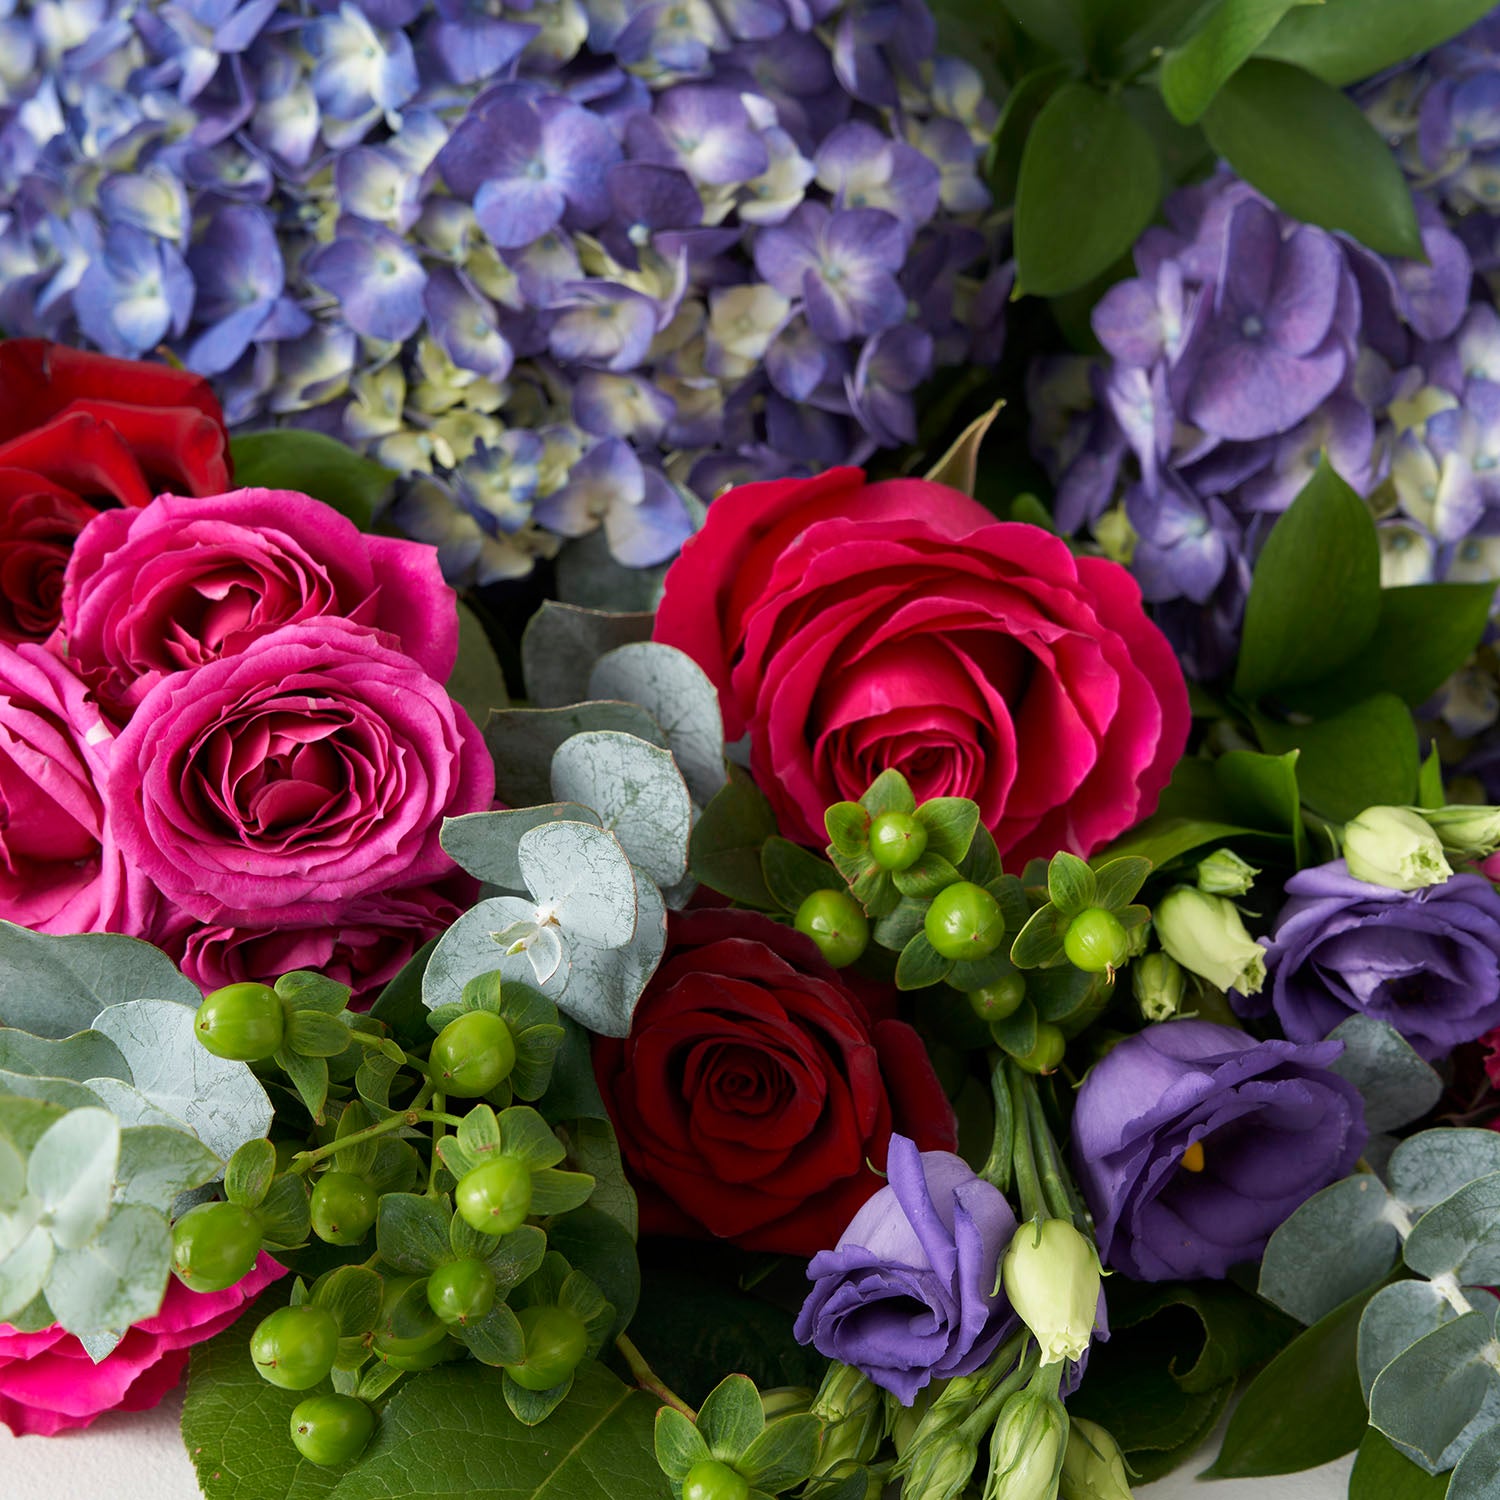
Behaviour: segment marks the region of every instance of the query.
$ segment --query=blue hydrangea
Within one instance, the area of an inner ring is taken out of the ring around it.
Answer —
[[[34,0],[0,0],[0,326],[133,356],[164,349],[214,381],[234,427],[301,424],[354,443],[408,476],[392,513],[398,525],[439,547],[450,579],[464,585],[520,576],[567,540],[600,531],[618,562],[645,567],[671,557],[691,530],[696,506],[727,482],[811,471],[914,439],[916,390],[937,368],[998,359],[1010,276],[1003,227],[979,175],[994,112],[969,65],[935,56],[934,22],[921,0]]]

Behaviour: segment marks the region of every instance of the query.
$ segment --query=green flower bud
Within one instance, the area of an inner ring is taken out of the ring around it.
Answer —
[[[1071,1417],[1068,1439],[1064,1455],[1060,1481],[1061,1500],[1131,1500],[1132,1494],[1120,1449],[1109,1432],[1095,1423],[1079,1417]]]
[[[1184,885],[1170,891],[1154,910],[1155,927],[1163,948],[1178,963],[1222,990],[1235,989],[1248,996],[1260,992],[1266,977],[1264,949],[1250,937],[1236,908],[1227,900]]]
[[[1405,808],[1375,807],[1366,810],[1344,828],[1344,854],[1351,877],[1391,889],[1409,891],[1445,881],[1452,873],[1439,838],[1423,817]]]
[[[861,1372],[848,1366],[833,1363],[809,1409],[825,1423],[817,1473],[830,1473],[840,1464],[868,1465],[876,1459],[888,1430],[889,1420],[884,1393]]]
[[[1211,894],[1228,897],[1240,896],[1248,893],[1260,871],[1227,848],[1221,848],[1198,863],[1196,876],[1199,889]]]
[[[990,1447],[990,1467],[983,1500],[1056,1500],[1068,1419],[1059,1400],[1027,1390],[1008,1399],[993,1430]]]
[[[1158,1022],[1171,1019],[1179,1013],[1186,990],[1186,976],[1181,966],[1166,953],[1148,953],[1130,966],[1132,990],[1142,1015],[1147,1021]]]
[[[1081,1358],[1089,1346],[1096,1317],[1101,1284],[1101,1270],[1095,1245],[1066,1220],[1052,1219],[1019,1225],[1004,1256],[1002,1272],[1005,1291],[1013,1307],[1038,1341],[1042,1365]]]
[[[1445,851],[1450,855],[1463,860],[1485,859],[1500,849],[1500,808],[1488,806],[1455,805],[1444,808],[1420,811],[1419,815],[1438,836]]]
[[[956,1426],[945,1425],[915,1445],[903,1461],[902,1500],[957,1500],[964,1492],[978,1460],[977,1446],[962,1437]]]

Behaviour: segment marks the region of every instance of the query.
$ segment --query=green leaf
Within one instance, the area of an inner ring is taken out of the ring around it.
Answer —
[[[430,1042],[431,1034],[426,1022],[428,1012],[421,1000],[421,981],[428,960],[437,942],[435,937],[421,946],[382,991],[367,1014],[370,1018],[389,1026],[398,1040],[424,1046]]]
[[[1257,733],[1269,749],[1280,752],[1300,750],[1296,771],[1303,800],[1309,808],[1336,822],[1347,822],[1372,805],[1410,805],[1415,799],[1418,771],[1417,734],[1408,708],[1396,697],[1382,693],[1336,715],[1310,724],[1286,725],[1256,717]]]
[[[541,1427],[519,1423],[502,1398],[504,1380],[500,1373],[475,1363],[437,1368],[401,1386],[385,1411],[377,1435],[362,1461],[341,1473],[334,1500],[399,1500],[418,1495],[431,1500],[668,1500],[671,1494],[653,1453],[655,1402],[594,1363],[580,1370],[567,1399]]]
[[[808,896],[822,890],[841,890],[843,883],[836,870],[826,861],[804,848],[778,835],[773,835],[764,842],[761,857],[762,871],[766,885],[776,902],[789,912],[794,913]]]
[[[575,1119],[562,1126],[569,1159],[573,1165],[595,1177],[595,1187],[588,1206],[613,1219],[633,1242],[638,1235],[638,1207],[636,1195],[625,1174],[617,1140],[608,1119]],[[611,1296],[618,1307],[623,1305],[619,1298]]]
[[[576,704],[589,697],[588,679],[599,658],[620,646],[650,640],[654,616],[648,612],[619,613],[546,600],[530,618],[521,639],[521,661],[526,690],[531,702],[544,709]]]
[[[950,447],[925,476],[928,481],[947,485],[971,497],[975,495],[980,449],[985,437],[1003,406],[1004,401],[998,401],[983,414],[971,421]],[[932,799],[946,801],[962,799]]]
[[[294,971],[278,978],[274,986],[276,993],[294,1009],[314,1011],[329,1016],[339,1016],[347,1007],[351,992],[348,986],[311,971]]]
[[[340,1336],[344,1338],[359,1338],[375,1329],[381,1309],[383,1282],[381,1277],[370,1267],[347,1265],[335,1269],[319,1280],[313,1289],[312,1303],[329,1311],[338,1323]]]
[[[1323,0],[1220,0],[1201,25],[1183,44],[1167,52],[1161,61],[1159,83],[1162,96],[1173,115],[1183,124],[1196,123],[1223,85],[1269,36],[1286,12],[1301,4],[1320,4]]]
[[[906,869],[891,873],[897,890],[905,897],[930,899],[962,878],[953,863],[929,849],[914,863]]]
[[[548,1246],[564,1255],[573,1266],[587,1274],[597,1285],[615,1311],[615,1322],[609,1336],[613,1338],[628,1327],[639,1303],[641,1283],[640,1266],[633,1238],[617,1220],[590,1203],[554,1220],[547,1228]]]
[[[4,995],[0,1002],[0,1024],[49,1038],[65,1038],[89,1028],[103,1008],[149,995],[195,1008],[201,1003],[201,992],[180,974],[164,954],[140,940],[109,934],[56,936],[40,934],[0,920],[0,974],[4,974]]]
[[[1027,996],[1011,1015],[1001,1020],[990,1023],[991,1036],[996,1044],[1012,1056],[1021,1057],[1029,1056],[1036,1048],[1038,1015],[1035,1003]]]
[[[1139,857],[1117,857],[1106,862],[1095,871],[1096,885],[1094,903],[1106,910],[1116,911],[1132,902],[1152,871],[1151,860]]]
[[[896,964],[895,979],[898,990],[913,990],[926,988],[947,978],[954,968],[954,961],[939,955],[924,933],[919,931],[910,939],[901,952]]]
[[[1042,968],[1056,963],[1063,957],[1065,935],[1071,919],[1049,902],[1032,915],[1015,939],[1010,950],[1011,961],[1020,969]]]
[[[292,1011],[287,1028],[286,1045],[299,1056],[329,1058],[341,1055],[350,1045],[348,1029],[338,1018],[315,1010],[306,1009]]]
[[[754,1487],[776,1495],[806,1480],[817,1464],[822,1427],[821,1419],[811,1413],[785,1415],[765,1425],[765,1429],[740,1456],[737,1466]]]
[[[592,1065],[589,1034],[577,1021],[565,1016],[560,1018],[564,1038],[558,1052],[549,1086],[538,1105],[539,1112],[552,1124],[582,1118],[605,1121],[609,1118],[601,1097]]]
[[[1373,639],[1380,612],[1379,553],[1374,524],[1366,505],[1323,460],[1315,474],[1271,530],[1256,565],[1247,606],[1235,682],[1236,691],[1253,702],[1267,694],[1321,678],[1352,660]],[[1326,609],[1329,597],[1341,601],[1337,612]]]
[[[1487,627],[1494,584],[1452,584],[1440,583],[1383,589],[1376,631],[1367,646],[1346,666],[1297,694],[1288,695],[1289,704],[1325,715],[1378,692],[1391,692],[1413,707],[1419,706],[1474,654]]]
[[[475,1325],[453,1329],[453,1334],[484,1364],[495,1367],[518,1363],[524,1358],[525,1348],[524,1333],[514,1312],[504,1302],[497,1302],[486,1316]]]
[[[743,1375],[731,1374],[721,1381],[703,1402],[698,1413],[697,1426],[713,1457],[734,1466],[750,1446],[762,1433],[766,1425],[763,1405],[754,1381]]]
[[[256,1210],[267,1244],[281,1247],[296,1247],[305,1242],[310,1231],[310,1214],[308,1190],[301,1176],[283,1175],[274,1181],[266,1197]]]
[[[1408,1267],[1429,1279],[1451,1274],[1461,1285],[1487,1285],[1500,1281],[1500,1172],[1470,1182],[1432,1208],[1418,1220],[1405,1242],[1404,1255]]]
[[[1361,1442],[1349,1481],[1348,1500],[1443,1500],[1449,1489],[1448,1475],[1429,1475],[1397,1450],[1377,1429],[1369,1428]]]
[[[1439,810],[1446,805],[1440,754],[1435,745],[1422,762],[1419,771],[1418,797],[1416,806],[1425,810]]]
[[[317,432],[293,428],[243,433],[231,439],[230,450],[236,487],[294,491],[310,495],[335,508],[362,530],[370,531],[397,476],[393,470],[360,455],[333,438]]]
[[[1380,254],[1419,259],[1425,257],[1410,189],[1394,155],[1355,102],[1311,73],[1284,62],[1255,59],[1245,64],[1221,89],[1203,119],[1209,142],[1238,173],[1296,219],[1349,233]]]
[[[592,1175],[545,1168],[534,1172],[532,1180],[533,1193],[531,1212],[540,1217],[569,1212],[585,1204],[593,1191],[594,1181]]]
[[[968,798],[940,797],[930,799],[919,806],[915,816],[928,835],[927,853],[938,855],[954,864],[960,864],[969,853],[979,824],[979,807]]]
[[[1453,1470],[1446,1493],[1450,1500],[1488,1500],[1500,1491],[1500,1426],[1492,1426],[1475,1439]]]
[[[1011,15],[1024,33],[1053,51],[1071,57],[1081,57],[1086,47],[1089,31],[1079,0],[1002,0],[1004,9]]]
[[[903,774],[893,769],[887,769],[878,775],[864,794],[858,799],[873,818],[889,812],[915,813],[917,804],[910,786]]]
[[[1017,189],[1015,237],[1019,288],[1029,295],[1057,295],[1085,284],[1129,249],[1156,209],[1162,186],[1161,169],[1149,134],[1117,101],[1084,84],[1070,81],[1057,89],[1038,114],[1023,152]]]
[[[1298,1207],[1272,1235],[1261,1262],[1259,1294],[1310,1326],[1350,1298],[1383,1280],[1400,1254],[1400,1238],[1389,1214],[1390,1200],[1382,1182],[1371,1173],[1361,1172],[1322,1189]]]
[[[1328,0],[1321,8],[1288,14],[1260,50],[1261,55],[1296,64],[1341,88],[1429,50],[1468,27],[1493,10],[1492,0],[1380,0]]]
[[[763,910],[773,909],[776,903],[766,885],[761,868],[761,848],[776,832],[776,820],[766,799],[743,770],[732,766],[726,783],[705,806],[691,834],[689,844],[689,869],[699,882],[737,902]]]
[[[658,1463],[673,1485],[680,1485],[694,1465],[711,1457],[708,1447],[694,1423],[683,1413],[673,1408],[664,1406],[656,1413],[655,1432],[655,1451]]]
[[[1048,868],[1048,892],[1051,904],[1061,915],[1069,920],[1094,903],[1097,886],[1095,873],[1083,859],[1062,850],[1053,856]]]
[[[1213,1478],[1254,1477],[1293,1472],[1332,1461],[1359,1446],[1368,1420],[1357,1369],[1356,1348],[1359,1319],[1374,1288],[1350,1300],[1296,1337],[1251,1381],[1232,1417],[1217,1459],[1206,1473]]]
[[[665,734],[650,715],[636,704],[601,702],[554,708],[505,709],[492,714],[485,728],[485,739],[496,765],[496,798],[511,807],[528,807],[555,801],[551,781],[552,760],[557,749],[573,735],[587,731],[617,731],[664,747]]]
[[[458,654],[446,685],[448,693],[468,714],[475,724],[482,727],[487,721],[491,711],[507,707],[510,701],[502,668],[482,622],[470,606],[458,599]]]
[[[1422,1060],[1393,1027],[1370,1016],[1355,1013],[1330,1032],[1330,1038],[1344,1043],[1344,1053],[1330,1065],[1332,1070],[1357,1086],[1364,1101],[1366,1125],[1373,1132],[1388,1132],[1423,1116],[1436,1105],[1442,1091],[1442,1081],[1432,1067]]]
[[[1024,149],[1038,115],[1059,87],[1071,77],[1071,70],[1064,63],[1053,63],[1031,71],[1017,81],[1006,96],[989,152],[990,185],[997,203],[1008,204],[1014,200]]]
[[[182,1421],[183,1441],[191,1457],[204,1495],[210,1500],[319,1500],[333,1491],[345,1470],[319,1468],[303,1458],[288,1438],[291,1412],[306,1394],[276,1388],[263,1379],[252,1362],[249,1345],[252,1331],[274,1308],[285,1305],[290,1287],[290,1278],[267,1290],[230,1328],[192,1349]]]
[[[255,1208],[264,1200],[276,1171],[276,1155],[274,1146],[268,1139],[257,1139],[244,1143],[234,1152],[227,1165],[225,1176],[225,1192],[229,1201],[248,1208]]]

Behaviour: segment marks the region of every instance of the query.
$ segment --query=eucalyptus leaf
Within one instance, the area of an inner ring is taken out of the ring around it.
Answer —
[[[667,744],[695,802],[704,807],[726,783],[724,734],[717,690],[694,659],[673,647],[650,641],[621,646],[599,658],[589,676],[587,697],[635,702],[649,711],[666,735]]]
[[[527,888],[517,854],[520,838],[533,827],[560,821],[598,823],[597,813],[576,803],[554,803],[531,807],[473,813],[444,819],[439,838],[445,852],[469,874],[504,891],[519,893]]]
[[[1478,1128],[1438,1128],[1421,1132],[1398,1145],[1392,1154],[1385,1173],[1386,1181],[1406,1212],[1415,1219],[1469,1183],[1500,1172],[1500,1133]]]
[[[60,1250],[76,1250],[93,1238],[108,1217],[120,1153],[120,1127],[106,1109],[75,1109],[51,1126],[33,1148],[28,1165],[27,1188],[40,1205],[43,1221]]]
[[[1415,1342],[1455,1319],[1465,1310],[1441,1289],[1422,1279],[1403,1279],[1384,1286],[1375,1293],[1361,1317],[1358,1341],[1358,1369],[1367,1402],[1379,1373]],[[1464,1294],[1474,1310],[1488,1311],[1493,1317],[1497,1300],[1487,1293],[1473,1288]]]
[[[34,1227],[25,1234],[9,1253],[0,1257],[0,1320],[16,1323],[25,1308],[42,1292],[48,1281],[56,1254],[52,1238],[44,1228]],[[48,1322],[56,1320],[49,1314]]]
[[[0,1070],[27,1076],[69,1079],[81,1083],[97,1077],[109,1077],[128,1082],[131,1076],[128,1064],[113,1043],[99,1033],[87,1030],[61,1040],[55,1040],[12,1029],[0,1029]]]
[[[1484,1285],[1500,1282],[1500,1172],[1469,1183],[1423,1214],[1406,1238],[1404,1252],[1407,1266],[1429,1279],[1449,1275],[1462,1285]]]
[[[591,696],[588,690],[589,676],[600,657],[626,644],[649,641],[655,617],[650,612],[620,613],[578,607],[547,599],[531,617],[521,639],[522,668],[528,696],[538,707],[551,708],[575,704]]]
[[[131,1068],[133,1084],[157,1107],[184,1121],[203,1142],[225,1160],[244,1142],[268,1134],[272,1119],[271,1101],[247,1064],[217,1058],[198,1043],[194,1030],[194,1012],[172,1001],[141,999],[112,1006],[98,1016],[93,1026],[115,1043]]]
[[[622,948],[604,949],[581,943],[575,946],[567,982],[556,1000],[559,1009],[588,1029],[607,1036],[627,1036],[633,1011],[664,952],[666,939],[666,909],[660,893],[650,880],[636,871],[637,923],[634,938]]]
[[[1331,1064],[1331,1070],[1355,1085],[1364,1100],[1366,1124],[1371,1131],[1382,1132],[1396,1129],[1429,1112],[1437,1102],[1442,1090],[1441,1079],[1390,1024],[1369,1016],[1356,1013],[1330,1032],[1330,1039],[1344,1042],[1344,1053]]]
[[[582,703],[554,709],[509,709],[492,714],[485,728],[485,737],[496,766],[496,798],[512,807],[523,808],[552,801],[551,766],[556,749],[576,734],[587,731],[618,731],[664,747],[665,734],[648,712],[636,704],[609,702]]]
[[[531,984],[535,976],[524,954],[508,954],[495,935],[513,926],[528,913],[534,916],[533,903],[515,898],[498,897],[481,901],[457,920],[440,938],[429,958],[422,976],[422,1000],[429,1010],[460,1001],[464,986],[474,978],[497,972],[505,979]],[[560,992],[567,976],[563,973],[543,989],[552,998]]]
[[[603,948],[620,948],[631,941],[637,926],[636,878],[621,838],[588,822],[547,823],[527,831],[519,841],[517,859],[526,884],[539,906],[548,909],[568,937]]]
[[[1401,1242],[1384,1185],[1372,1173],[1359,1173],[1320,1190],[1296,1209],[1272,1235],[1261,1262],[1259,1293],[1306,1324],[1313,1324],[1353,1296],[1382,1279],[1399,1257]]]
[[[122,1330],[157,1314],[165,1292],[171,1254],[171,1236],[163,1214],[135,1204],[118,1207],[95,1237],[80,1249],[59,1249],[46,1284],[48,1302],[59,1323],[71,1333],[82,1334]]]
[[[685,875],[693,811],[687,786],[670,752],[632,735],[609,731],[583,732],[564,742],[554,754],[551,771],[552,794],[560,800],[576,801],[597,811],[604,829],[614,833],[632,861],[660,886],[673,886]]]
[[[224,1168],[224,1162],[189,1131],[153,1125],[125,1128],[121,1133],[119,1162],[116,1175],[116,1192],[118,1200],[168,1210],[180,1194],[212,1182]]]
[[[197,1009],[202,993],[179,973],[166,956],[143,941],[112,934],[55,936],[40,934],[0,920],[0,974],[5,977],[0,999],[0,1025],[16,1028],[44,1037],[65,1038],[88,1028],[103,1007],[151,995]]]
[[[1481,1434],[1459,1461],[1452,1474],[1446,1494],[1448,1500],[1491,1500],[1500,1490],[1500,1424]]]
[[[109,1110],[123,1128],[151,1126],[194,1134],[186,1121],[160,1108],[133,1085],[107,1077],[89,1079],[88,1088],[93,1100]]]

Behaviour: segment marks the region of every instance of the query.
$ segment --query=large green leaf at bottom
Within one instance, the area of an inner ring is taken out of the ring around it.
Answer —
[[[290,1416],[304,1394],[273,1387],[258,1374],[250,1356],[249,1339],[260,1320],[288,1300],[291,1278],[286,1278],[258,1298],[253,1307],[228,1329],[192,1350],[182,1424],[183,1440],[197,1472],[199,1484],[208,1500],[318,1500],[331,1493],[339,1479],[339,1471],[320,1468],[303,1459],[289,1440]]]
[[[1348,1488],[1348,1500],[1443,1500],[1448,1488],[1449,1478],[1447,1474],[1432,1476],[1403,1455],[1377,1430],[1368,1428],[1360,1445]]]
[[[383,1413],[377,1435],[361,1462],[345,1473],[332,1493],[333,1500],[613,1500],[671,1500],[671,1487],[656,1463],[653,1442],[656,1402],[595,1363],[581,1371],[564,1403],[538,1427],[525,1427],[511,1413],[503,1400],[501,1372],[467,1362],[427,1371],[404,1384]]]

